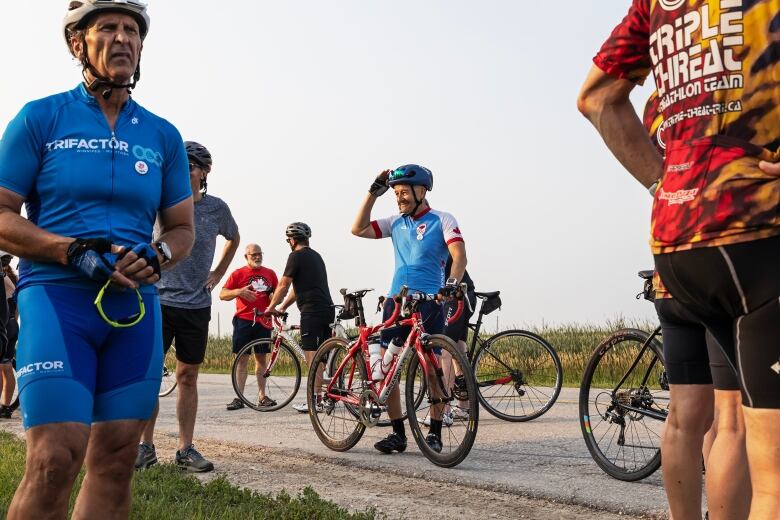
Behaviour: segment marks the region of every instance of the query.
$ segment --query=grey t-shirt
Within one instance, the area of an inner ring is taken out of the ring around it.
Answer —
[[[204,287],[214,259],[217,234],[228,240],[234,239],[238,232],[238,227],[226,203],[219,198],[205,194],[202,199],[194,204],[195,239],[192,250],[189,256],[169,270],[163,270],[161,279],[157,284],[161,304],[178,308],[197,309],[211,306],[211,294]]]

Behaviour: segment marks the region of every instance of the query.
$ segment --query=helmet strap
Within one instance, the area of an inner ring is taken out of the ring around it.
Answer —
[[[418,199],[414,185],[410,186],[413,196],[415,203],[413,210],[409,213],[405,215],[414,218],[417,214],[418,210],[421,204],[425,201],[425,197],[422,198],[422,200]]]

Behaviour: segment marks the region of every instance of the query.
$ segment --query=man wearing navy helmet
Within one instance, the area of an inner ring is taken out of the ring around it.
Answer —
[[[360,208],[351,230],[354,235],[369,239],[392,238],[395,255],[395,272],[389,292],[390,296],[397,294],[404,285],[411,291],[429,294],[437,293],[443,286],[453,291],[463,277],[467,263],[465,246],[461,232],[453,215],[430,208],[426,195],[433,187],[433,175],[429,169],[415,164],[408,164],[392,170],[385,170],[377,176]],[[397,386],[390,395],[388,403],[388,412],[394,430],[388,437],[376,443],[375,448],[384,453],[401,452],[406,449],[407,444],[400,403],[400,393]],[[393,188],[400,214],[377,220],[371,220],[371,211],[378,197],[385,193],[389,188]],[[425,302],[422,309],[426,332],[432,334],[443,333],[444,317],[441,305],[435,302]],[[442,451],[442,417],[432,417],[426,442],[436,451]],[[405,339],[409,332],[408,326],[382,332],[381,345],[385,349],[396,336]],[[388,298],[384,310],[385,320],[392,314],[393,306],[392,298]],[[449,254],[452,258],[450,277],[445,281],[445,268]]]
[[[125,518],[129,515],[132,465],[142,427],[155,405],[162,371],[161,320],[156,283],[162,266],[171,265],[187,256],[193,241],[192,197],[187,180],[187,159],[181,136],[172,124],[140,106],[130,95],[140,76],[140,57],[150,23],[145,4],[136,0],[69,0],[62,31],[71,54],[81,63],[83,81],[75,89],[28,103],[9,124],[0,143],[0,248],[21,258],[17,296],[21,322],[17,368],[20,401],[27,446],[25,474],[10,505],[7,518],[66,518],[73,484],[83,464],[87,470],[73,509],[73,518]],[[160,222],[160,236],[153,242],[155,218]],[[29,220],[19,216],[24,203]]]

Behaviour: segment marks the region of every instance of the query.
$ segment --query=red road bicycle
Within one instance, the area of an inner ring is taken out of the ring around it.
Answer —
[[[359,337],[350,343],[341,338],[330,338],[319,347],[309,372],[307,392],[311,421],[320,440],[329,448],[336,451],[346,451],[355,446],[367,428],[376,427],[391,392],[405,377],[405,402],[410,428],[420,451],[434,464],[444,467],[454,467],[464,460],[472,448],[477,432],[479,408],[474,374],[464,353],[446,336],[425,334],[420,306],[425,301],[442,301],[442,295],[416,294],[407,295],[407,289],[403,288],[399,296],[394,297],[395,307],[392,317],[379,325],[369,326],[359,319]],[[372,380],[368,345],[381,330],[393,326],[410,326],[411,330],[400,351],[393,358],[383,379]],[[443,422],[441,438],[442,450],[437,452],[427,444],[423,430],[426,421],[417,415],[441,420],[447,408],[449,420]],[[450,322],[457,320],[462,312],[464,287],[458,290],[458,307]],[[317,370],[322,372],[322,404],[315,401],[321,389],[316,387]],[[451,377],[445,377],[441,358],[446,352],[445,363],[452,361]],[[361,299],[365,292],[351,294]],[[402,307],[406,312],[400,319]]]

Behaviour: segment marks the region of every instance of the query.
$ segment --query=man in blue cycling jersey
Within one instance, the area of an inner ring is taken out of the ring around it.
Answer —
[[[193,241],[193,209],[185,149],[180,134],[172,124],[141,107],[129,95],[140,76],[139,62],[149,22],[145,4],[132,0],[70,0],[62,33],[73,56],[82,64],[84,81],[72,90],[28,103],[8,125],[0,144],[0,248],[22,258],[17,293],[21,322],[17,370],[23,424],[26,430],[27,454],[25,473],[8,510],[8,519],[66,517],[71,489],[83,463],[87,468],[73,512],[74,518],[127,518],[130,505],[130,484],[140,431],[156,402],[162,368],[161,315],[155,286],[161,269],[187,256]],[[157,242],[151,244],[156,216],[163,231]],[[24,203],[29,220],[19,216]]]
[[[389,295],[396,295],[404,285],[411,291],[428,294],[437,293],[443,286],[453,293],[464,274],[467,262],[465,244],[456,220],[451,214],[431,209],[426,196],[433,186],[433,177],[430,169],[409,163],[394,170],[384,170],[373,182],[352,226],[352,233],[359,237],[375,239],[391,237],[395,253],[395,271]],[[407,443],[400,402],[400,392],[396,386],[390,394],[388,402],[388,412],[394,431],[386,438],[376,443],[375,448],[384,453],[401,452],[406,449]],[[432,334],[443,333],[444,317],[441,304],[435,302],[425,302],[421,309],[426,332]],[[393,188],[400,214],[377,220],[371,220],[371,211],[378,197],[385,193],[389,188]],[[426,442],[436,451],[441,451],[442,417],[432,417]],[[404,340],[410,331],[408,327],[382,331],[381,343],[385,349],[396,336]],[[385,319],[389,318],[393,309],[393,298],[388,298],[384,308]],[[453,256],[449,279],[445,280],[445,266],[449,255]]]

